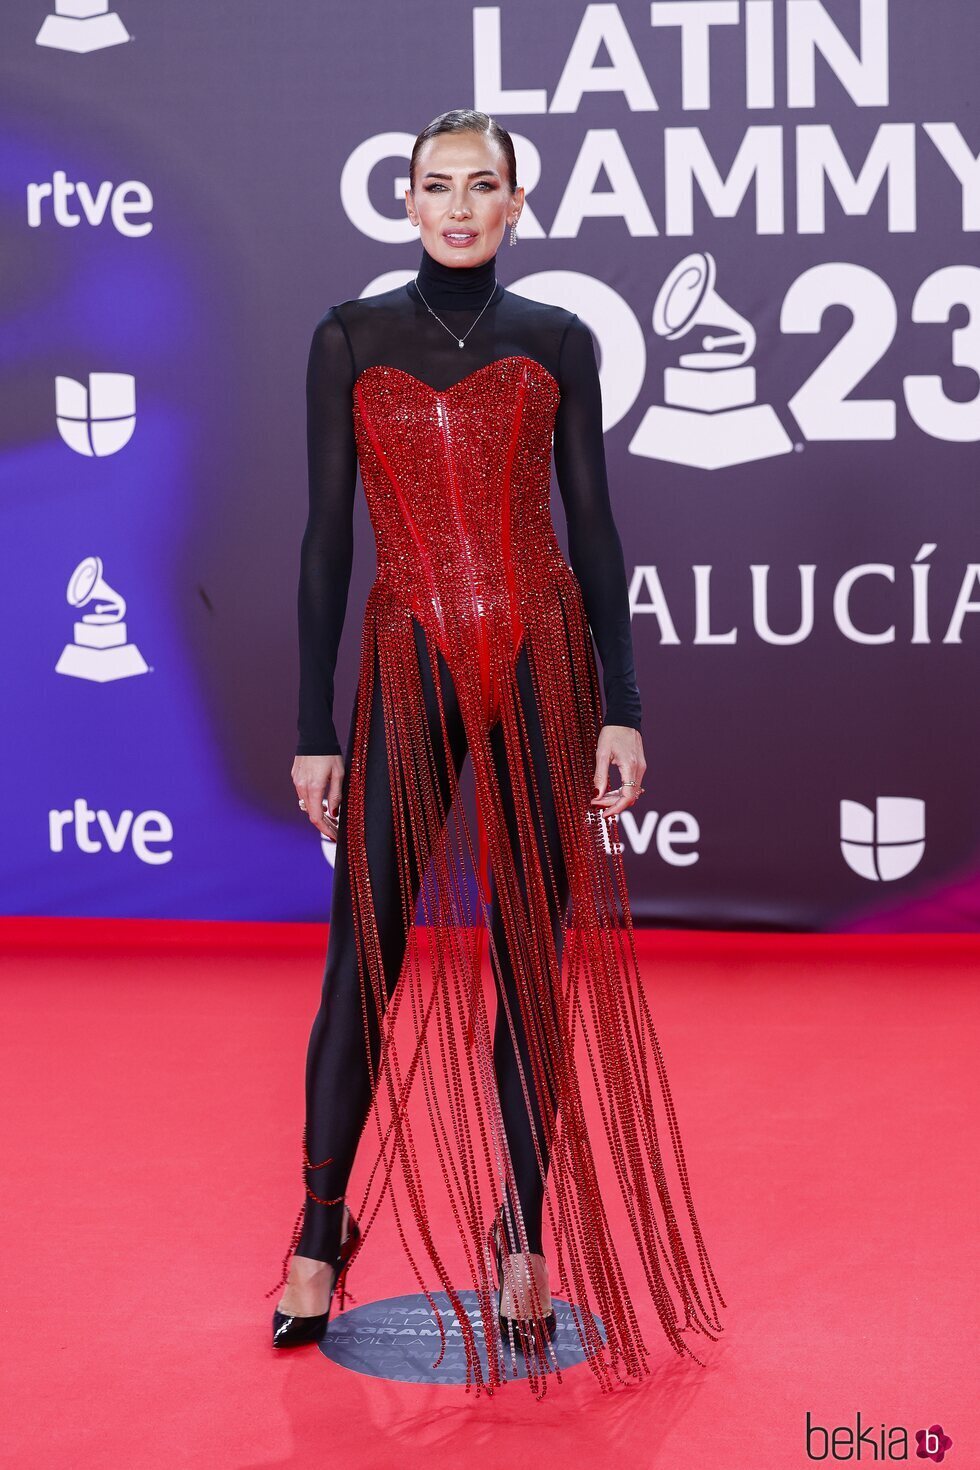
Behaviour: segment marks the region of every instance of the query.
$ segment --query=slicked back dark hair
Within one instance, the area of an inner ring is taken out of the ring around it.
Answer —
[[[489,136],[497,143],[503,153],[509,185],[512,192],[518,188],[515,151],[510,133],[485,112],[471,109],[454,109],[438,115],[418,134],[413,147],[410,163],[410,187],[414,191],[418,159],[423,146],[429,139],[444,133],[474,132]]]

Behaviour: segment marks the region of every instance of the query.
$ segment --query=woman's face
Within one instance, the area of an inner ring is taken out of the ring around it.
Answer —
[[[419,226],[423,246],[435,259],[448,266],[481,264],[496,253],[506,229],[519,218],[524,198],[523,186],[511,193],[502,152],[492,138],[475,131],[439,134],[423,143],[417,162],[414,193],[408,188],[405,193],[407,212],[413,224]]]

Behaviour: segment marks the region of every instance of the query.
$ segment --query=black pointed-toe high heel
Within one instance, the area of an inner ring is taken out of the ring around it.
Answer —
[[[285,1314],[274,1308],[272,1322],[272,1345],[275,1349],[322,1341],[326,1331],[334,1295],[339,1286],[340,1298],[340,1309],[343,1310],[349,1265],[360,1239],[360,1230],[357,1222],[345,1205],[345,1217],[348,1224],[347,1234],[343,1236],[337,1255],[331,1263],[336,1271],[326,1313],[312,1315]]]
[[[504,1257],[503,1250],[504,1234],[503,1205],[496,1214],[488,1236],[488,1241],[495,1256],[498,1281],[498,1322],[502,1335],[508,1339],[513,1338],[525,1352],[532,1344],[536,1327],[541,1327],[549,1340],[554,1338],[556,1327],[556,1316],[553,1306],[546,1316],[529,1318],[512,1317],[503,1312],[504,1274]]]

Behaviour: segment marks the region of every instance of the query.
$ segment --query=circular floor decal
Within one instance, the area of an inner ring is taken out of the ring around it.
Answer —
[[[324,1356],[350,1370],[370,1376],[401,1382],[466,1385],[465,1347],[458,1320],[446,1293],[440,1291],[432,1294],[441,1314],[446,1337],[446,1350],[437,1368],[432,1366],[441,1348],[439,1325],[426,1296],[416,1293],[350,1307],[330,1319],[325,1337],[318,1346]],[[553,1344],[557,1361],[562,1369],[584,1362],[585,1356],[573,1307],[558,1298],[552,1298],[557,1324]],[[477,1346],[485,1375],[489,1368],[477,1293],[463,1290],[458,1294],[473,1324]],[[514,1376],[509,1340],[502,1340],[503,1363],[508,1377]],[[526,1377],[526,1367],[519,1345],[515,1343],[516,1377]],[[596,1327],[603,1342],[607,1340],[600,1320],[595,1318]]]

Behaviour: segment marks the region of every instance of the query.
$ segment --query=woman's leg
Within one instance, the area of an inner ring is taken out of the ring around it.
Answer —
[[[354,721],[352,716],[348,738],[331,906],[329,938],[320,1005],[312,1025],[306,1064],[306,1149],[311,1164],[330,1163],[307,1171],[308,1184],[319,1198],[339,1200],[335,1205],[323,1205],[307,1196],[302,1231],[295,1253],[322,1261],[333,1259],[339,1249],[342,1201],[370,1103],[370,1078],[365,1051],[363,1014],[351,891],[344,806],[352,752]],[[390,789],[378,663],[376,659],[365,774],[364,815],[365,844],[388,998],[393,994],[401,969],[407,944]],[[430,662],[421,626],[412,619],[432,746],[436,754],[444,811],[450,810],[451,786],[444,759],[444,744]],[[438,663],[446,724],[457,776],[465,759],[467,741],[451,675],[440,653]],[[367,1011],[373,1068],[376,1072],[380,1050],[380,1033],[373,1000],[369,995]],[[413,909],[420,890],[425,856],[412,851]]]
[[[514,968],[508,947],[496,885],[491,881],[491,932],[498,963],[492,965],[498,989],[494,1042],[494,1067],[513,1168],[530,1251],[541,1254],[544,1184],[535,1149],[535,1136],[546,1174],[549,1158],[526,1033],[521,1018]],[[529,795],[531,814],[547,895],[550,924],[560,970],[562,951],[562,927],[569,891],[546,756],[526,650],[522,646],[517,663],[517,680],[537,791],[537,799],[526,769],[510,771],[506,757],[502,724],[495,725],[490,736],[493,755],[522,896],[527,904],[526,876],[520,854],[511,782],[524,781]],[[544,1034],[547,1004],[553,1004],[552,986],[547,974],[531,975],[531,999]],[[512,1019],[534,1118],[533,1134],[509,1021]],[[545,1078],[553,1113],[556,1103],[552,1077]],[[500,998],[501,990],[506,994],[510,1012],[510,1020]],[[510,1250],[521,1249],[518,1239],[510,1239]],[[516,1222],[511,1199],[509,1216]]]

